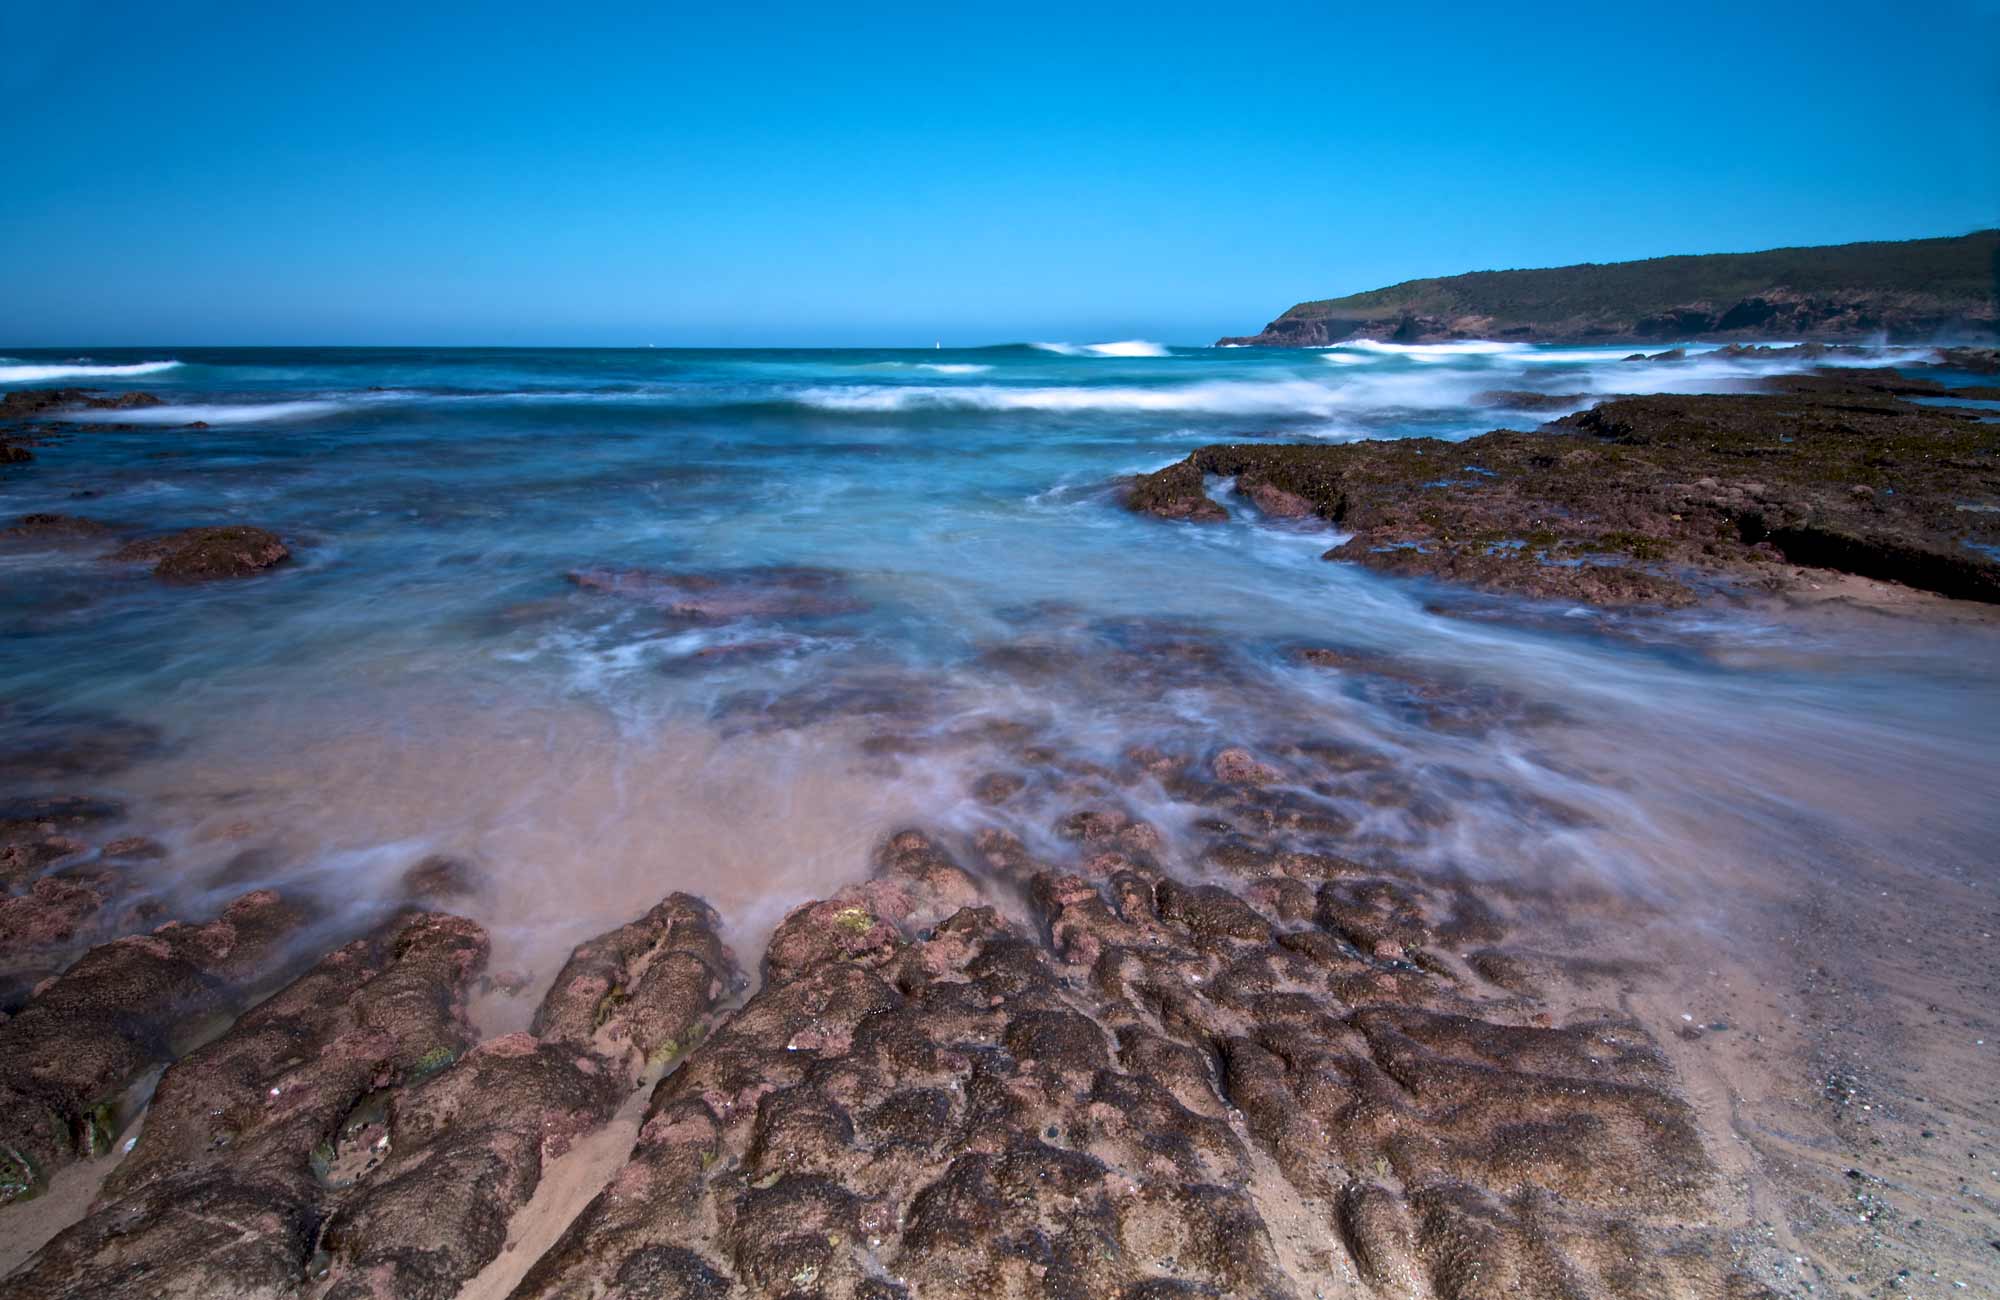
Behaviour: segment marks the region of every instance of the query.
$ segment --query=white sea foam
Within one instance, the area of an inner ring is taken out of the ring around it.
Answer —
[[[89,409],[65,412],[62,418],[70,421],[163,426],[182,426],[191,424],[228,425],[284,422],[318,417],[344,409],[345,403],[321,400],[260,403],[171,405],[134,409]]]
[[[968,363],[919,363],[915,368],[934,373],[950,375],[968,375],[988,372],[993,369],[992,365]]]
[[[65,379],[82,379],[117,380],[159,373],[179,367],[182,363],[175,360],[162,360],[120,365],[100,365],[83,361],[35,364],[19,363],[0,364],[0,384],[48,382]]]
[[[930,409],[1087,411],[1108,410],[1166,413],[1179,412],[1258,415],[1328,415],[1354,404],[1343,391],[1305,379],[1264,381],[1215,381],[1167,387],[1109,386],[1006,387],[987,385],[948,387],[924,386],[867,386],[803,389],[794,398],[804,405],[834,411],[887,412]]]
[[[1434,344],[1400,344],[1364,339],[1356,339],[1332,345],[1328,352],[1360,352],[1402,357],[1421,362],[1439,362],[1461,357],[1513,354],[1532,351],[1531,344],[1476,340]]]
[[[1521,362],[1531,364],[1556,364],[1625,363],[1625,358],[1632,354],[1629,347],[1598,349],[1566,349],[1531,351],[1519,356]]]
[[[1165,345],[1145,340],[1123,340],[1079,345],[1061,342],[1037,342],[1030,345],[1035,348],[1065,356],[1090,356],[1112,358],[1159,358],[1171,355]]]

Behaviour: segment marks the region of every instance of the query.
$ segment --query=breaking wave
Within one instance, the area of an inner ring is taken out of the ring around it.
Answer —
[[[1061,342],[1038,342],[1030,344],[1032,348],[1065,356],[1091,356],[1113,358],[1158,358],[1170,356],[1169,349],[1161,344],[1144,340],[1123,340],[1079,345]]]
[[[64,413],[62,418],[69,421],[162,426],[183,426],[199,423],[210,425],[234,425],[285,422],[319,417],[344,409],[351,409],[351,404],[324,400],[259,403],[171,405],[133,409],[89,409]]]
[[[1351,399],[1334,388],[1304,379],[1265,381],[1216,381],[1169,387],[1108,386],[1104,387],[1072,386],[1010,387],[983,385],[949,387],[931,386],[869,386],[803,389],[794,395],[798,403],[829,411],[888,412],[917,410],[1066,411],[1113,410],[1164,413],[1181,412],[1254,415],[1327,415],[1351,405]]]
[[[1492,341],[1469,341],[1433,344],[1397,344],[1373,340],[1359,339],[1332,345],[1326,350],[1330,353],[1355,352],[1404,357],[1421,362],[1442,361],[1460,357],[1512,354],[1533,351],[1530,344]]]
[[[117,380],[155,374],[178,368],[182,363],[176,360],[162,360],[119,365],[102,365],[82,361],[38,364],[18,363],[0,364],[0,384],[35,383],[66,379],[84,379]]]

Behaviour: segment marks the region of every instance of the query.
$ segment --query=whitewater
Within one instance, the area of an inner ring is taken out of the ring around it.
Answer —
[[[0,393],[53,382],[158,396],[154,407],[72,411],[73,430],[0,479],[0,515],[84,514],[123,536],[223,522],[272,528],[293,547],[289,565],[255,581],[176,590],[108,567],[86,546],[61,539],[0,547],[0,749],[106,732],[139,737],[130,766],[95,782],[169,857],[131,868],[174,915],[264,884],[325,900],[324,934],[345,933],[395,905],[398,874],[431,852],[478,862],[490,885],[468,908],[495,933],[495,964],[546,979],[569,946],[682,887],[707,895],[750,946],[788,906],[852,880],[885,830],[913,819],[972,832],[1002,815],[961,793],[1023,732],[1110,767],[1137,746],[1203,751],[1223,742],[1321,735],[1390,755],[1409,779],[1453,792],[1450,824],[1425,826],[1392,809],[1354,809],[1363,829],[1405,858],[1488,877],[1561,866],[1706,916],[1721,842],[1737,865],[1812,839],[1883,853],[1984,843],[2000,703],[2000,654],[1983,626],[1913,626],[1892,639],[1838,618],[1800,621],[1749,608],[1619,618],[1399,582],[1319,558],[1339,536],[1242,511],[1225,526],[1179,529],[1124,512],[1115,483],[1215,440],[1470,436],[1497,427],[1528,428],[1611,394],[1740,390],[1808,364],[1893,364],[1956,383],[1926,349],[1863,349],[1822,358],[1693,347],[1677,358],[1628,360],[1629,348],[1354,343],[1312,351],[1197,348],[1118,340],[935,350],[162,349],[21,354],[0,360]],[[1299,647],[1333,645],[1469,676],[1562,719],[1560,727],[1464,733],[1296,660]],[[1063,799],[1056,787],[1029,790],[1003,819],[1034,845]],[[1191,814],[1157,791],[1130,795],[1171,838]],[[1172,668],[1194,643],[1223,647],[1201,672]],[[42,772],[16,793],[61,792],[76,776]],[[1900,773],[1895,800],[1872,799],[1881,770]]]

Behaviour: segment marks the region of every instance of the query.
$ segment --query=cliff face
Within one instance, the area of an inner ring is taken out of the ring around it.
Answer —
[[[1347,297],[1300,303],[1252,336],[1223,338],[1221,344],[1308,347],[1361,338],[1411,343],[1475,338],[1532,341],[1652,343],[1694,339],[1855,339],[1879,336],[1910,341],[1999,335],[2000,229],[1958,237],[1693,256],[1533,270],[1490,271],[1412,281]]]

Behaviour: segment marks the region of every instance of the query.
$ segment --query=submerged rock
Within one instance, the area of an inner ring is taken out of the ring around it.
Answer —
[[[188,582],[249,576],[265,571],[289,559],[290,550],[275,534],[257,527],[233,525],[192,528],[163,537],[131,542],[107,558],[119,562],[151,563],[154,576],[167,581]]]
[[[27,702],[0,700],[0,779],[17,788],[65,782],[78,777],[103,778],[161,750],[161,733],[154,727],[105,714],[49,711]],[[22,801],[0,802],[0,824],[17,815]],[[103,801],[84,800],[100,806]]]
[[[88,518],[51,513],[31,513],[20,517],[12,526],[0,530],[0,538],[12,541],[86,541],[104,538],[112,532],[108,525]]]
[[[79,408],[102,409],[141,409],[161,405],[162,399],[151,393],[136,390],[105,397],[95,390],[75,388],[13,390],[0,395],[0,423],[9,423],[32,418],[58,416],[62,410]]]
[[[47,868],[89,847],[77,834],[88,827],[118,818],[123,812],[122,806],[109,801],[77,796],[62,796],[0,802],[0,888],[24,889]]]
[[[416,862],[404,872],[399,881],[399,892],[404,900],[416,904],[442,905],[473,897],[481,891],[482,876],[476,867],[463,859],[443,854],[431,854]]]
[[[850,593],[846,576],[839,571],[791,566],[766,566],[709,572],[678,572],[637,568],[595,568],[575,570],[565,576],[582,589],[609,594],[658,608],[670,616],[700,623],[728,623],[746,619],[787,620],[824,617],[853,612],[863,607]]]

